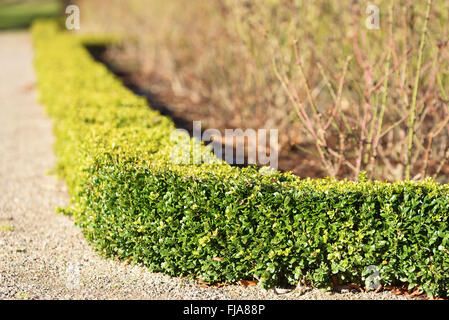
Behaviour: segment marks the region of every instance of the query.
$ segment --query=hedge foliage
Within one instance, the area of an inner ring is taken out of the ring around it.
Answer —
[[[67,182],[74,207],[65,210],[73,214],[76,223],[81,226],[88,241],[106,256],[114,256],[145,265],[150,269],[178,276],[191,275],[208,282],[259,279],[265,287],[306,282],[322,288],[330,287],[332,275],[337,275],[341,283],[354,282],[364,286],[367,266],[374,265],[381,268],[382,285],[406,283],[411,287],[417,286],[429,294],[446,296],[449,291],[449,228],[448,224],[449,186],[432,181],[387,183],[362,180],[358,182],[347,181],[302,179],[287,173],[261,175],[256,168],[238,169],[220,162],[198,165],[174,165],[168,159],[173,144],[169,135],[175,128],[171,120],[150,109],[144,99],[133,94],[101,64],[94,61],[78,38],[59,30],[55,22],[41,21],[34,24],[32,30],[36,54],[35,59],[41,100],[50,116],[54,119],[55,147],[58,158],[58,172]]]

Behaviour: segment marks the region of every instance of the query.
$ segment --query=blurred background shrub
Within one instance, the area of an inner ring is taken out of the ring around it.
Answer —
[[[449,1],[380,0],[371,2],[380,8],[380,30],[369,30],[366,25],[368,1],[247,0],[184,1],[136,0],[79,0],[83,29],[123,34],[124,44],[109,49],[109,57],[145,81],[154,74],[169,85],[173,96],[188,98],[193,104],[184,108],[185,113],[201,111],[201,120],[212,128],[275,128],[279,130],[281,155],[294,160],[282,167],[302,176],[329,176],[356,179],[363,170],[372,178],[392,180],[430,176],[444,181],[449,171],[449,67],[448,44]]]

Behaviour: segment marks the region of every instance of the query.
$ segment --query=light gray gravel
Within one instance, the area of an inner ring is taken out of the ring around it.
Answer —
[[[196,281],[147,272],[144,268],[101,258],[87,244],[80,229],[74,226],[70,218],[56,214],[54,208],[68,204],[68,197],[64,183],[47,174],[55,162],[52,150],[53,140],[51,122],[44,114],[43,109],[36,101],[35,77],[32,65],[32,49],[29,33],[0,33],[0,224],[0,299],[406,299],[389,293],[374,294],[370,293],[355,294],[349,292],[345,294],[325,293],[320,290],[308,288],[305,293],[296,290],[279,294],[272,290],[266,291],[256,286],[246,288],[234,285],[217,288],[202,288]]]

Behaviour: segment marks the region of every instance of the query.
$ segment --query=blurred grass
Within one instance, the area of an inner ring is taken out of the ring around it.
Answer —
[[[0,30],[26,29],[30,26],[33,20],[40,18],[48,18],[57,17],[60,12],[60,1],[56,0],[42,0],[40,1],[20,1],[0,3]]]

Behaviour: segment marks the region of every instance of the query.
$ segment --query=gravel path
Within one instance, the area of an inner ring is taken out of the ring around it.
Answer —
[[[0,225],[0,299],[404,299],[389,293],[373,294],[355,294],[349,292],[345,294],[327,293],[314,289],[296,290],[279,294],[272,290],[266,291],[256,286],[246,288],[234,285],[217,288],[203,288],[196,281],[180,278],[171,278],[162,274],[149,273],[142,267],[129,265],[100,257],[88,246],[80,229],[74,226],[70,218],[55,214],[54,207],[67,205],[68,197],[64,183],[47,174],[55,162],[52,150],[53,141],[51,123],[36,100],[35,78],[32,65],[32,48],[29,34],[22,32],[0,33]]]

